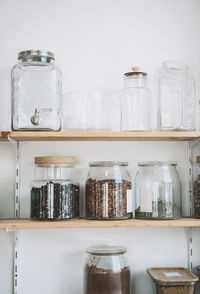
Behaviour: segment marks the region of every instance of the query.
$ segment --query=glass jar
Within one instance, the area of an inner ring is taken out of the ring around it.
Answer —
[[[156,85],[159,103],[159,119],[160,129],[164,131],[171,130],[177,130],[186,131],[195,130],[195,83],[194,79],[190,76],[189,69],[188,65],[183,62],[177,61],[163,61],[163,67],[157,71],[156,78]]]
[[[151,112],[150,91],[147,87],[147,73],[137,71],[137,69],[133,68],[134,72],[129,72],[124,74],[125,78],[125,87],[120,91],[121,111],[121,131],[150,131],[151,127],[150,112]]]
[[[157,162],[150,162],[138,163],[139,168],[135,180],[135,194],[136,204],[135,217],[142,219],[177,219],[181,217],[181,186],[179,176],[176,168],[177,164],[174,162],[163,162],[159,161]]]
[[[71,177],[72,170],[74,166],[75,161],[75,157],[65,156],[58,156],[54,157],[50,156],[45,156],[43,157],[35,157],[36,173],[36,180],[32,183],[31,192],[31,218],[38,220],[59,220],[79,217],[79,184],[72,180]]]
[[[61,72],[57,66],[54,63],[55,58],[53,53],[46,51],[36,50],[38,51],[31,50],[23,51],[18,54],[18,58],[19,62],[13,67],[11,74],[11,87],[12,109],[12,130],[34,130],[57,131],[61,130],[61,109],[62,87],[62,81]]]
[[[109,105],[109,101],[110,97],[108,93],[103,92],[83,91],[78,92],[73,92],[63,95],[63,129],[69,131],[107,131],[110,129],[109,124],[108,115]]]
[[[132,185],[130,176],[127,168],[128,164],[127,162],[103,161],[98,162],[93,162],[89,163],[90,169],[87,177],[86,186],[86,217],[89,219],[128,219],[132,217]]]
[[[126,258],[126,248],[117,246],[95,246],[87,249],[87,256],[85,269],[84,286],[84,294],[130,294],[130,269],[127,263]]]
[[[196,167],[195,175],[196,173],[195,179],[193,185],[193,189],[194,205],[194,217],[196,218],[200,218],[200,156],[197,156],[196,161],[197,164]]]

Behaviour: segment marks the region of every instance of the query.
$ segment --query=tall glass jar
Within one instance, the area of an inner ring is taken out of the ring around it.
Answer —
[[[53,53],[47,51],[35,50],[30,50],[26,51],[23,51],[18,54],[18,58],[19,62],[13,67],[11,74],[11,87],[12,109],[12,130],[34,130],[57,131],[61,130],[61,109],[62,87],[62,82],[61,71],[54,63],[55,58]]]
[[[151,112],[150,91],[147,87],[147,73],[137,71],[138,69],[134,68],[132,69],[136,71],[130,72],[124,74],[125,87],[120,91],[121,111],[121,131],[151,131],[151,123],[150,114]]]
[[[69,131],[106,131],[110,130],[108,113],[109,109],[109,101],[110,97],[108,93],[104,92],[84,91],[74,92],[67,93],[63,95],[63,129]]]
[[[196,161],[195,178],[193,186],[193,190],[194,204],[194,217],[196,218],[200,218],[200,156],[197,156]]]
[[[136,175],[135,182],[135,194],[136,204],[135,217],[142,219],[176,219],[181,217],[181,186],[179,176],[176,168],[177,164],[174,162],[163,162],[160,161],[156,162],[148,162],[138,163],[138,171]]]
[[[84,287],[84,294],[130,294],[130,269],[127,263],[126,256],[126,248],[117,246],[98,246],[96,247],[92,247],[87,249],[87,256],[85,268]]]
[[[32,182],[31,189],[31,218],[37,220],[59,220],[79,217],[79,184],[72,179],[72,170],[74,166],[75,161],[75,157],[65,156],[58,156],[54,157],[50,156],[45,156],[41,157],[35,157],[36,173],[36,179]]]
[[[183,62],[177,61],[164,61],[162,67],[162,68],[157,71],[156,78],[156,85],[158,97],[159,105],[159,128],[164,131],[171,130],[177,130],[186,131],[195,130],[195,82],[189,73],[189,69],[188,65]]]
[[[103,219],[101,220],[110,219],[128,219],[132,217],[132,185],[130,176],[127,168],[128,164],[127,162],[103,161],[99,162],[93,162],[89,163],[90,169],[87,177],[86,186],[86,217],[90,219]]]

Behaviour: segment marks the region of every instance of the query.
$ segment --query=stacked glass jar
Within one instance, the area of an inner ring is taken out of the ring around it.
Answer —
[[[79,184],[72,180],[71,170],[74,167],[75,159],[74,157],[65,156],[58,156],[54,157],[50,156],[45,156],[41,157],[35,157],[36,173],[36,180],[32,183],[31,194],[31,218],[37,220],[59,220],[64,219],[75,218],[79,217]]]

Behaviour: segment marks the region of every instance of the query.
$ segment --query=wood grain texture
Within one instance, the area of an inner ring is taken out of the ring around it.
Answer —
[[[0,229],[42,229],[65,228],[105,228],[128,227],[200,227],[200,219],[188,218],[182,218],[178,220],[162,220],[164,221],[156,220],[140,220],[132,219],[128,220],[112,221],[104,221],[88,220],[82,219],[76,220],[54,221],[35,221],[28,219],[20,219],[0,220]]]
[[[40,132],[29,131],[25,132],[1,132],[1,138],[5,138],[5,134],[11,138],[17,141],[181,141],[192,140],[200,138],[200,132]]]

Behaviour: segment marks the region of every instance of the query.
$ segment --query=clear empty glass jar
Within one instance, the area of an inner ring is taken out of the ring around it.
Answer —
[[[61,109],[62,87],[61,71],[59,69],[54,63],[55,58],[53,53],[46,51],[36,50],[38,51],[31,50],[23,51],[18,54],[18,58],[19,62],[13,67],[11,74],[11,87],[12,109],[12,130],[34,130],[59,131],[61,128]]]
[[[108,115],[109,107],[109,98],[110,100],[109,94],[104,92],[82,91],[80,92],[73,92],[63,95],[63,129],[69,131],[108,131],[110,127],[109,126],[109,119]]]
[[[87,256],[85,268],[84,287],[84,294],[130,294],[130,269],[127,263],[126,256],[126,248],[117,246],[95,246],[87,249]]]
[[[150,95],[150,91],[147,87],[147,74],[143,72],[135,71],[131,72],[125,73],[125,87],[120,91],[121,111],[121,131],[151,131],[151,121],[150,117],[151,109]]]
[[[138,163],[138,171],[136,175],[135,182],[135,196],[136,204],[135,217],[143,219],[176,219],[181,217],[181,186],[179,176],[176,168],[177,164],[174,162],[163,162],[160,161],[156,162],[150,162]]]
[[[177,61],[165,61],[162,68],[157,71],[156,76],[156,85],[159,103],[159,121],[161,130],[182,130],[184,131],[195,130],[195,82],[189,73],[189,69],[188,65],[183,62]]]
[[[86,186],[86,217],[90,219],[127,219],[132,217],[132,185],[130,176],[127,168],[128,164],[127,162],[103,161],[101,162],[93,162],[89,163],[90,169],[87,177]]]
[[[35,157],[36,173],[36,177],[35,181],[31,184],[31,218],[38,220],[56,220],[73,218],[77,218],[79,215],[79,184],[71,178],[73,178],[72,174],[75,161],[75,157],[70,157],[58,156],[54,157],[50,156],[42,157]]]
[[[199,218],[200,218],[200,156],[197,156],[196,161],[196,163],[195,178],[193,186],[193,190],[194,204],[194,217]]]

